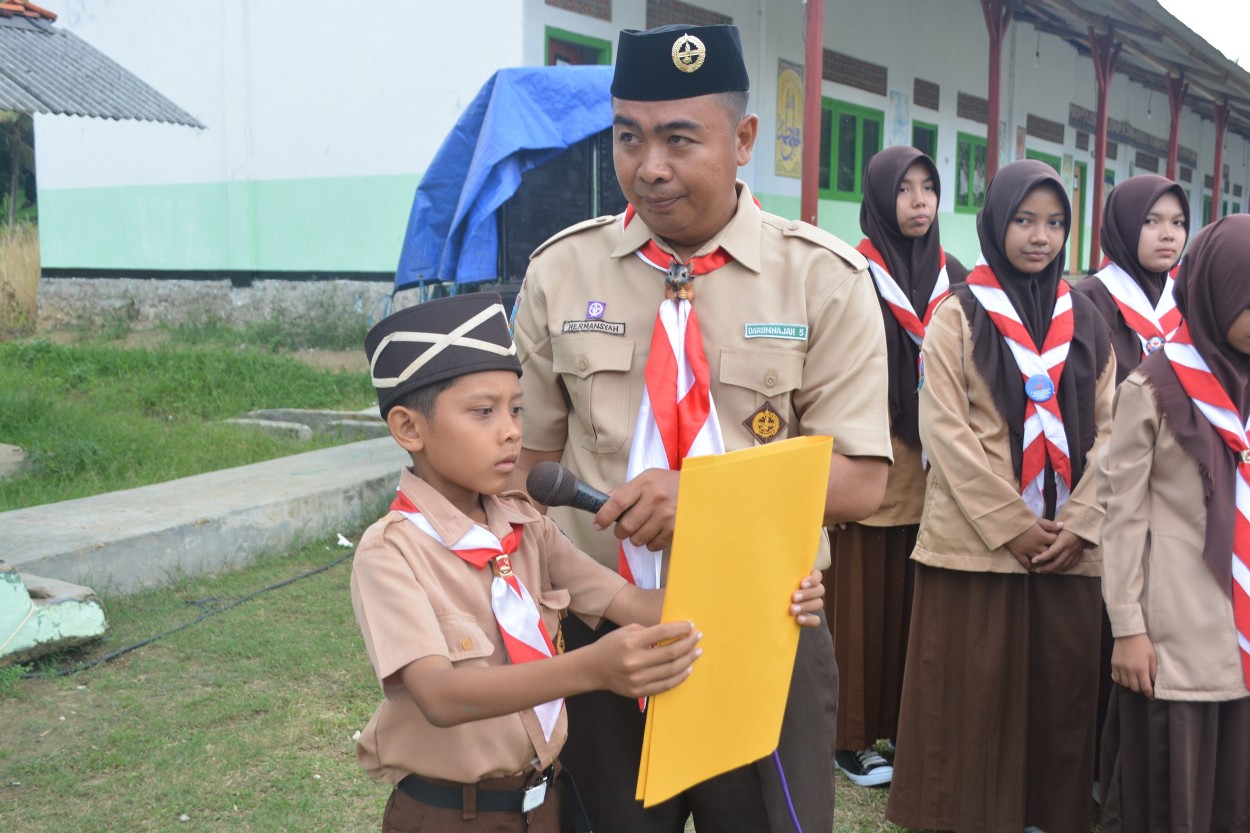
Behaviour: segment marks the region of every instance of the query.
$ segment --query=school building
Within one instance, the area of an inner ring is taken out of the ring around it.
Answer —
[[[43,270],[47,278],[189,277],[245,285],[255,279],[392,279],[415,192],[441,143],[482,84],[500,67],[612,62],[618,30],[680,22],[737,24],[741,29],[761,129],[753,160],[741,173],[766,209],[788,217],[802,217],[802,145],[816,127],[804,120],[808,15],[823,5],[816,202],[819,225],[856,243],[863,164],[874,151],[893,144],[915,144],[935,157],[942,177],[940,220],[945,247],[970,265],[977,254],[975,215],[995,165],[1028,156],[1052,163],[1069,185],[1075,212],[1073,272],[1090,268],[1099,150],[1104,146],[1106,187],[1138,172],[1174,173],[1191,198],[1197,224],[1247,209],[1250,196],[1250,76],[1151,0],[725,0],[379,0],[366,4],[267,0],[57,0],[58,22],[143,78],[202,123],[205,128],[56,116],[36,117],[36,149]],[[1000,71],[988,71],[996,51]]]

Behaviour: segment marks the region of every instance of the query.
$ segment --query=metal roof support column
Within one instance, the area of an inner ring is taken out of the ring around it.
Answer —
[[[1105,34],[1099,36],[1091,25],[1088,30],[1096,79],[1097,91],[1093,190],[1092,194],[1093,206],[1090,239],[1090,267],[1096,269],[1101,262],[1100,235],[1104,205],[1103,192],[1105,175],[1108,123],[1108,112],[1107,99],[1115,65],[1121,50],[1121,44],[1115,41],[1113,30],[1109,27]]]
[[[818,215],[819,161],[821,145],[821,95],[823,75],[824,0],[806,0],[806,35],[804,121],[802,140],[801,219],[813,225],[817,224]]]
[[[1215,143],[1215,156],[1213,178],[1211,222],[1217,221],[1221,216],[1221,200],[1223,157],[1223,148],[1229,112],[1227,99],[1214,105],[1213,109],[1216,138]]]
[[[1004,36],[1010,24],[1016,0],[980,0],[989,36],[988,67],[987,160],[987,181],[995,175],[999,161],[999,126],[1001,86],[1001,49]]]
[[[1166,77],[1166,83],[1171,121],[1170,122],[1169,145],[1166,177],[1177,182],[1179,145],[1179,134],[1180,120],[1184,94],[1188,87],[1184,79],[1184,73],[1182,69],[1176,77],[1170,74]]]

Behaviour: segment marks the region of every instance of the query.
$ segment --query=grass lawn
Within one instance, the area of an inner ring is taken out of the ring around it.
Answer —
[[[279,457],[342,442],[341,437],[320,435],[307,442],[272,436],[255,429],[223,424],[223,420],[260,408],[299,408],[359,410],[376,401],[366,371],[317,369],[293,355],[255,346],[221,345],[222,330],[196,340],[176,337],[153,346],[135,346],[100,340],[63,344],[43,337],[0,344],[0,441],[25,448],[29,465],[22,475],[0,482],[0,512],[138,486]]]

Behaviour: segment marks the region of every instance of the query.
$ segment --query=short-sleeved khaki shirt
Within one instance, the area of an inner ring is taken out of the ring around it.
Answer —
[[[420,530],[400,513],[392,511],[367,529],[356,552],[351,579],[352,602],[376,676],[381,683],[385,699],[362,732],[356,753],[366,771],[395,785],[409,773],[465,783],[519,773],[536,758],[543,768],[553,761],[567,738],[567,718],[562,711],[549,743],[544,738],[534,710],[442,728],[431,725],[398,679],[397,671],[425,656],[443,656],[456,665],[499,666],[509,661],[490,603],[491,570],[476,569]],[[625,582],[578,551],[551,521],[542,516],[523,496],[504,496],[484,498],[489,530],[502,539],[516,523],[525,525],[521,545],[511,559],[514,570],[539,606],[548,633],[556,635],[559,612],[570,609],[593,621],[602,615]],[[399,486],[446,541],[458,541],[474,523],[426,482],[405,469]]]
[[[727,450],[745,449],[763,441],[751,428],[761,410],[770,407],[780,419],[774,439],[805,435],[832,435],[839,454],[891,458],[887,395],[887,358],[879,303],[862,254],[815,227],[762,212],[741,182],[734,219],[697,254],[726,249],[734,261],[694,280],[696,313],[710,370],[712,395]],[[523,446],[536,451],[562,451],[562,462],[590,484],[606,490],[624,482],[665,275],[635,254],[653,234],[637,215],[626,227],[619,215],[591,220],[560,233],[532,255],[513,334],[524,369]],[[576,543],[608,567],[618,565],[618,542],[610,531],[594,532],[590,514],[555,506],[551,514]],[[769,495],[760,495],[756,510],[767,511]],[[828,563],[827,541],[817,562]]]

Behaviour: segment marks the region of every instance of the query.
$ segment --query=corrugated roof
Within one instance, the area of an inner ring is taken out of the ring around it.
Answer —
[[[0,17],[0,110],[162,122],[204,128],[203,124],[136,76],[72,33],[54,26],[44,15],[33,17],[25,13]]]
[[[1149,89],[1163,92],[1166,100],[1165,76],[1182,72],[1189,87],[1183,104],[1211,121],[1215,104],[1226,102],[1230,109],[1228,128],[1250,139],[1250,74],[1169,13],[1157,0],[1031,0],[1015,4],[1015,19],[1033,24],[1037,29],[1066,39],[1080,54],[1088,55],[1090,51],[1088,32],[1091,27],[1099,33],[1111,30],[1116,41],[1124,45],[1115,70]]]

